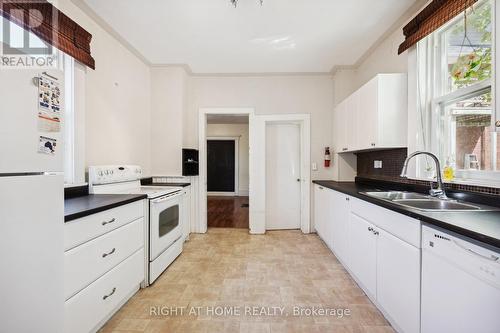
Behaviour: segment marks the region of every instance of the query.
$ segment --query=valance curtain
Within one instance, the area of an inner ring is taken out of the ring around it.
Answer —
[[[91,55],[90,43],[93,36],[67,16],[45,0],[0,0],[0,15],[12,22],[31,32],[47,43],[71,56],[78,61],[95,70],[95,61]]]
[[[405,38],[404,42],[399,46],[398,53],[399,55],[433,32],[477,2],[479,0],[434,0],[427,6],[413,19],[403,28],[403,31]]]

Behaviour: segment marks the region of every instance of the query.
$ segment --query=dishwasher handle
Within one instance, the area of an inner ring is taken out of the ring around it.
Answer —
[[[455,240],[454,239],[452,240],[455,245],[463,250],[467,251],[467,252],[472,254],[483,259],[494,262],[498,262],[500,258],[498,256],[491,254],[489,256],[481,254],[461,244]]]

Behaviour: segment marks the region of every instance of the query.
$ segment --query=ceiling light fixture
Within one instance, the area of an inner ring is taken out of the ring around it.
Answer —
[[[238,2],[238,0],[230,0],[230,1],[234,6],[236,9]],[[259,0],[261,7],[263,4],[263,0]]]

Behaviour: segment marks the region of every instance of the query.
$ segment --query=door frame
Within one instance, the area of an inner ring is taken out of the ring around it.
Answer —
[[[234,161],[235,165],[234,176],[235,180],[234,185],[234,192],[209,192],[207,189],[207,195],[218,196],[238,196],[240,192],[239,189],[239,143],[240,137],[236,136],[207,136],[206,141],[218,140],[223,141],[234,141],[235,149],[235,154]]]
[[[254,130],[255,122],[254,108],[244,107],[246,108],[226,108],[204,107],[199,108],[199,125],[198,132],[199,154],[199,187],[198,191],[199,211],[200,214],[198,219],[192,224],[196,233],[207,233],[207,144],[207,137],[206,133],[207,117],[209,115],[248,115],[249,119],[249,171],[250,175],[249,196],[249,219],[250,231],[252,234],[252,225],[256,223],[254,222],[256,215],[252,208],[252,197],[255,197],[252,194],[252,179],[255,179],[252,172],[253,155],[251,147],[255,129]]]
[[[254,179],[253,185],[255,193],[258,193],[253,202],[253,208],[256,212],[257,216],[251,229],[255,233],[265,233],[266,229],[266,125],[269,123],[297,123],[300,127],[300,135],[301,195],[301,231],[306,234],[311,232],[310,204],[311,188],[310,153],[310,114],[277,114],[273,115],[264,115],[256,117],[255,132],[253,146],[255,149],[253,156],[254,160],[253,164],[255,169],[251,175]]]

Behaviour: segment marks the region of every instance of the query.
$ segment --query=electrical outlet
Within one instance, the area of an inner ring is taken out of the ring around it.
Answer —
[[[378,160],[375,160],[374,163],[374,168],[377,169],[381,169],[382,167],[382,161]]]

